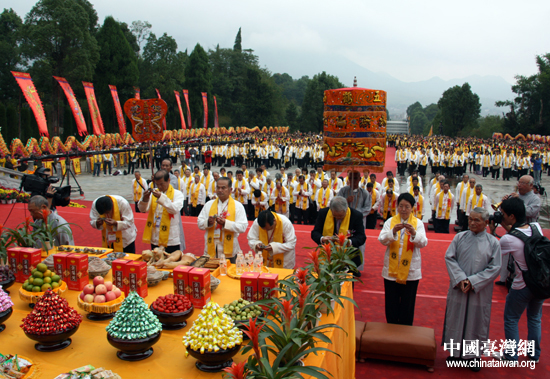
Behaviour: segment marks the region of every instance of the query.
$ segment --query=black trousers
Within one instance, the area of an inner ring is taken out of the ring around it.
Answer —
[[[434,232],[437,233],[444,233],[449,234],[449,228],[450,220],[434,218],[434,223],[433,221],[434,228]]]
[[[296,209],[295,207],[296,214],[297,224],[302,224],[300,223],[307,224],[308,224],[309,208],[305,210],[302,209],[297,207]]]
[[[191,216],[195,217],[199,217],[198,216],[202,210],[202,209],[204,205],[197,204],[197,206],[195,207],[191,206]]]
[[[395,281],[384,279],[385,297],[385,310],[387,323],[406,325],[413,325],[415,305],[416,296],[419,280],[411,281],[407,281],[406,284],[400,284]]]
[[[373,213],[368,215],[366,219],[366,229],[375,229],[376,227],[377,216],[377,212],[375,212]]]
[[[497,180],[498,179],[500,178],[500,169],[501,168],[497,169],[491,167],[491,171],[492,179],[495,179],[495,175]]]
[[[482,176],[485,177],[487,176],[489,171],[489,167],[483,167],[482,170]]]
[[[426,171],[427,167],[426,165],[420,165],[419,168],[419,172],[420,176],[424,176],[426,175]]]
[[[169,246],[165,247],[165,252],[168,253],[172,253],[178,250],[180,250],[180,246],[179,244],[177,245]],[[155,245],[151,244],[151,250],[152,250],[158,247],[158,245]]]
[[[508,182],[511,176],[511,168],[503,168],[503,180],[508,180]]]
[[[136,163],[131,161],[130,161],[128,165],[128,174],[133,174],[134,172]]]
[[[135,212],[137,213],[141,213],[138,206],[139,201],[135,203]]]

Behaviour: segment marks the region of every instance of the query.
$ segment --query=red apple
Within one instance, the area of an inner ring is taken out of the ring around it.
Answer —
[[[116,298],[119,298],[121,295],[121,290],[119,288],[115,288],[111,291],[116,295]]]
[[[87,295],[88,294],[93,294],[94,292],[94,285],[92,284],[87,284],[83,289],[83,293]]]
[[[104,283],[105,287],[106,285],[107,291],[112,291],[113,287],[113,285],[111,281],[105,281]]]
[[[84,300],[86,303],[93,303],[94,301],[94,295],[90,294],[86,294],[88,295],[85,295]]]
[[[105,303],[105,301],[106,299],[104,295],[96,295],[94,299],[94,303]]]
[[[95,276],[97,277],[94,277],[93,281],[93,285],[96,286],[104,284],[104,278],[100,276]]]
[[[83,291],[82,291],[79,296],[82,301],[84,301],[84,299],[87,294]]]
[[[107,302],[115,300],[117,298],[116,295],[113,291],[110,291],[106,293],[105,298]]]
[[[105,285],[103,284],[98,284],[95,289],[95,293],[98,295],[103,295],[107,293],[107,289]]]

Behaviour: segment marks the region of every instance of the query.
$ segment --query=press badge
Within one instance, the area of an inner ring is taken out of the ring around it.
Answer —
[[[155,225],[156,227],[160,227],[161,222],[161,218],[160,216],[156,216],[155,219]]]
[[[219,239],[221,235],[221,229],[217,227],[215,227],[214,233],[214,237],[215,239]]]

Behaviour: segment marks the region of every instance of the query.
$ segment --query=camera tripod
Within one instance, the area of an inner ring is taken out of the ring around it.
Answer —
[[[63,175],[60,185],[60,187],[63,186],[63,181],[64,183],[65,178],[67,178],[67,185],[71,186],[71,193],[76,192],[77,192],[82,196],[84,196],[84,192],[83,192],[82,188],[78,182],[74,173],[73,172],[70,158],[69,157],[69,156],[67,152],[65,159],[65,172]],[[70,184],[70,180],[71,176],[76,184],[76,188],[73,188]]]

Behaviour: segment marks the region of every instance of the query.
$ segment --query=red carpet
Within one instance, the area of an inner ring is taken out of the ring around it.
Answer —
[[[422,269],[423,277],[419,286],[415,315],[415,325],[434,328],[438,346],[441,342],[446,296],[449,281],[443,255],[455,234],[445,235],[428,232],[429,245],[422,250]],[[377,242],[379,230],[367,230],[366,267],[361,278],[363,282],[355,287],[355,298],[359,306],[355,313],[357,320],[385,322],[383,280],[381,276],[385,248]],[[448,355],[439,345],[434,375],[488,378],[505,375],[509,378],[538,377],[550,375],[550,360],[547,355],[550,350],[550,304],[548,301],[543,308],[543,320],[542,355],[535,371],[525,368],[484,368],[477,374],[463,368],[446,368],[445,359]],[[378,377],[422,377],[428,374],[424,367],[383,361],[368,360],[367,363],[357,363],[357,378]],[[69,222],[79,225],[82,229],[72,226],[76,245],[101,246],[101,233],[89,226],[89,209],[91,202],[80,202],[89,208],[60,208],[58,213]],[[495,286],[493,297],[490,339],[504,339],[503,314],[506,293],[503,287]],[[182,217],[188,251],[201,256],[204,246],[204,234],[196,225],[196,218]],[[296,251],[297,268],[305,263],[309,251],[303,248],[315,246],[310,237],[312,226],[300,226],[295,226],[298,241]],[[13,227],[23,221],[28,212],[23,204],[16,204],[5,226]],[[135,220],[138,230],[137,251],[149,248],[141,242],[141,236],[146,218],[144,214],[135,214]],[[11,209],[12,205],[0,205],[1,221],[4,221]],[[520,323],[520,338],[527,339],[526,320],[525,315]],[[245,233],[238,238],[243,251],[249,251]],[[550,231],[545,230],[545,235],[550,236]]]

